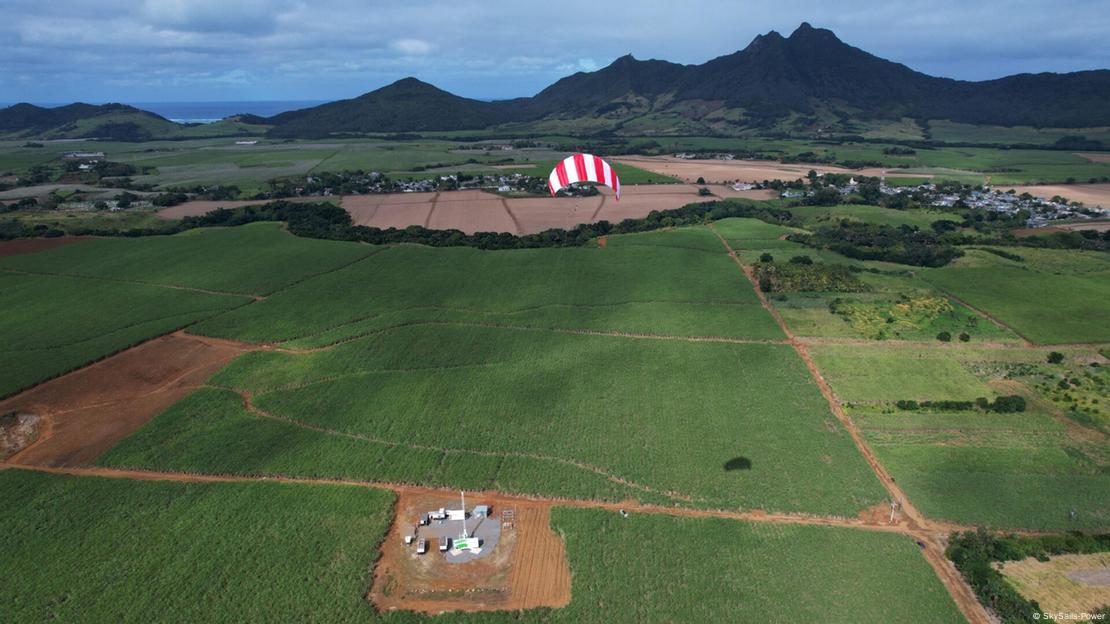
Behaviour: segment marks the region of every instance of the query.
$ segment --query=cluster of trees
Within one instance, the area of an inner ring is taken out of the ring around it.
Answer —
[[[883,154],[897,156],[912,156],[917,154],[916,150],[907,147],[897,146],[883,148]]]
[[[643,219],[627,219],[616,224],[605,221],[580,225],[568,230],[556,228],[535,234],[520,236],[507,233],[485,232],[467,234],[457,230],[432,230],[418,226],[385,229],[353,225],[349,213],[331,203],[296,203],[280,200],[257,206],[215,210],[207,214],[183,219],[180,229],[210,226],[232,226],[257,221],[286,221],[290,232],[306,237],[365,242],[375,244],[414,243],[432,246],[469,246],[484,249],[503,249],[580,246],[599,236],[649,231],[734,217],[752,217],[775,223],[791,221],[792,214],[788,211],[766,207],[758,203],[742,200],[727,200],[694,204],[670,211],[654,211]]]
[[[457,230],[432,230],[418,226],[384,229],[354,225],[348,212],[330,203],[297,203],[280,200],[232,209],[221,208],[203,215],[186,217],[178,223],[167,222],[163,227],[114,230],[95,228],[76,228],[67,233],[73,235],[116,236],[134,237],[170,234],[194,228],[214,226],[234,226],[259,221],[285,221],[290,232],[298,236],[379,244],[412,243],[433,246],[469,246],[489,250],[503,249],[580,246],[599,236],[649,231],[734,217],[749,217],[780,224],[790,222],[793,216],[789,211],[767,207],[758,201],[731,199],[690,205],[675,210],[654,211],[643,219],[627,219],[615,224],[605,221],[580,225],[568,230],[556,228],[535,234],[520,236],[507,233],[485,232],[467,234]],[[45,235],[45,229],[28,227],[16,218],[0,222],[0,239],[38,237]],[[57,237],[66,233],[58,230]]]
[[[1032,536],[994,535],[982,528],[978,530],[951,534],[946,555],[955,565],[975,592],[981,603],[993,610],[1004,624],[1033,622],[1040,619],[1043,610],[1036,601],[1027,600],[1008,583],[1003,575],[994,566],[995,562],[1016,561],[1031,557],[1046,562],[1050,556],[1066,554],[1084,554],[1110,551],[1110,534],[1087,535],[1076,532],[1060,535]]]
[[[942,400],[934,401],[898,400],[896,406],[899,410],[912,411],[921,409],[945,411],[969,411],[975,409],[991,412],[1002,413],[1011,413],[1024,412],[1027,406],[1025,399],[1018,395],[1007,395],[999,397],[992,402],[984,397],[980,397],[973,401]]]
[[[807,256],[794,256],[787,264],[776,263],[770,254],[763,254],[755,267],[755,276],[763,292],[863,292],[868,290],[867,286],[857,278],[849,266],[842,265],[815,263]]]
[[[963,255],[963,251],[946,241],[942,241],[936,233],[922,230],[914,226],[902,225],[897,227],[841,220],[837,225],[820,227],[812,234],[792,234],[788,236],[789,240],[817,248],[829,249],[848,257],[863,260],[878,260],[918,266],[940,267]]]

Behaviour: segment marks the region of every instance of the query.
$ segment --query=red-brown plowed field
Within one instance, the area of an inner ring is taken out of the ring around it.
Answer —
[[[175,334],[155,339],[69,374],[47,382],[0,402],[0,414],[12,411],[35,414],[41,418],[42,425],[38,439],[31,445],[9,458],[10,463],[49,466],[76,466],[89,463],[102,453],[187,394],[235,356],[247,349],[234,343]]]
[[[23,239],[0,241],[0,257],[27,254],[33,253],[80,242],[92,238],[83,236],[67,237]]]

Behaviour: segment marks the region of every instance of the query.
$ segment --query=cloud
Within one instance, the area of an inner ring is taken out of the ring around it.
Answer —
[[[854,0],[842,4],[801,0],[710,0],[646,0],[597,18],[596,0],[562,0],[559,11],[583,17],[575,20],[550,20],[550,5],[503,0],[267,0],[4,0],[0,5],[0,74],[9,79],[2,100],[65,100],[304,99],[351,97],[410,74],[469,97],[508,97],[533,94],[560,77],[579,71],[592,71],[625,54],[695,64],[743,48],[756,35],[775,29],[787,35],[802,21],[833,29],[845,42],[928,73],[968,79],[991,78],[1024,71],[1070,71],[1104,66],[1110,55],[1110,20],[1101,0],[1008,0],[987,4],[964,1]],[[20,75],[35,76],[33,81],[17,81]]]
[[[579,72],[591,72],[601,68],[600,64],[592,58],[581,58],[572,63],[564,63],[557,66],[556,69],[561,72],[569,74]]]
[[[434,48],[432,44],[420,39],[400,39],[390,42],[390,47],[394,50],[403,54],[411,56],[423,56],[431,53]]]

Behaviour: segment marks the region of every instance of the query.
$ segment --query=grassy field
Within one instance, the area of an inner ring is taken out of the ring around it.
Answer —
[[[0,318],[0,397],[64,373],[117,351],[243,304],[250,300],[243,297],[219,295],[145,285],[75,277],[17,274],[0,271],[0,306],[5,312]]]
[[[990,397],[995,393],[946,350],[860,347],[856,346],[820,345],[811,348],[813,358],[839,398],[847,402],[895,401],[904,399],[921,400],[973,400],[978,397]]]
[[[825,225],[834,225],[842,220],[871,223],[894,226],[911,225],[928,231],[933,222],[943,220],[961,222],[962,218],[952,213],[929,209],[897,210],[877,206],[859,205],[842,205],[840,206],[798,206],[790,208],[790,212],[803,222],[804,226],[811,229]]]
[[[1064,424],[1041,410],[1015,414],[902,412],[885,413],[857,409],[852,415],[876,453],[917,507],[931,517],[1000,528],[1019,528],[1048,530],[1103,529],[1110,525],[1110,479],[1104,441],[1082,442],[1091,435],[1073,436]]]
[[[859,270],[855,275],[863,284],[864,292],[812,292],[771,294],[771,300],[795,335],[829,338],[920,340],[931,341],[941,332],[949,332],[954,340],[966,333],[970,342],[1007,342],[1020,340],[1013,333],[996,326],[965,306],[953,301],[929,283],[915,278],[910,267],[884,262],[854,260],[829,250],[814,249],[780,238],[798,230],[753,219],[725,219],[714,224],[715,230],[724,237],[745,263],[754,264],[770,254],[777,263],[787,262],[797,256],[805,256],[818,263],[845,265]],[[945,218],[944,214],[912,211],[897,211],[867,206],[843,206],[838,208],[796,207],[790,209],[814,226],[829,218],[846,218],[893,225],[901,223],[927,226],[930,220]]]
[[[375,253],[378,249],[364,245],[296,237],[283,231],[279,223],[255,223],[235,228],[205,228],[187,231],[173,236],[133,238],[105,238],[59,248],[42,253],[0,259],[0,269],[5,268],[55,274],[76,275],[236,293],[264,295],[308,277],[344,266]]]
[[[1089,411],[1073,414],[1059,411],[1026,380],[1035,374],[1078,378],[1073,366],[1044,364],[1048,350],[966,348],[920,349],[821,345],[811,348],[815,361],[841,401],[852,406],[849,412],[878,456],[917,507],[929,517],[1002,528],[1055,529],[1103,529],[1110,525],[1110,454],[1105,436],[1078,416],[1090,416]],[[973,410],[963,411],[897,410],[892,403],[898,400],[963,400],[1016,393],[1028,399],[1026,412],[999,414]],[[1093,354],[1079,350],[1066,351],[1065,362],[1087,361]],[[1092,411],[1099,406],[1085,401],[1074,408]]]
[[[660,230],[652,232],[610,236],[606,237],[606,247],[645,246],[651,246],[672,247],[704,251],[715,254],[725,254],[725,249],[716,235],[708,228],[704,226],[693,226],[669,230]]]
[[[8,471],[0,473],[0,489],[8,502],[0,511],[5,530],[0,537],[0,566],[7,580],[0,588],[0,616],[4,621],[131,622],[176,621],[235,622],[425,622],[434,619],[404,612],[378,614],[364,598],[378,541],[388,526],[392,494],[370,489],[264,483],[188,484],[67,477]],[[911,540],[903,536],[835,528],[769,525],[720,520],[637,515],[625,520],[610,511],[555,509],[551,523],[564,538],[574,574],[571,603],[563,609],[502,613],[443,614],[433,620],[464,623],[488,622],[791,621],[856,622],[906,620],[945,623],[962,621],[957,610]],[[682,549],[630,547],[681,542]]]
[[[925,280],[992,315],[1032,341],[1043,344],[1110,341],[1110,307],[1104,304],[1110,297],[1110,257],[1096,252],[1065,251],[1007,248],[1006,252],[1015,253],[1025,259],[1021,262],[1005,259],[983,251],[970,250],[967,256],[946,267],[922,271]]]
[[[272,178],[349,170],[379,171],[397,179],[422,178],[459,172],[496,174],[522,173],[546,177],[555,163],[571,153],[570,149],[558,145],[502,151],[499,146],[510,141],[471,142],[437,139],[405,140],[401,141],[378,138],[281,141],[259,138],[256,145],[235,145],[236,137],[207,137],[205,133],[228,133],[257,128],[213,124],[189,129],[182,140],[159,140],[137,143],[82,141],[81,150],[103,151],[109,161],[128,163],[140,168],[153,168],[150,174],[132,176],[136,182],[162,187],[225,184],[238,185],[247,197],[264,189]],[[25,148],[22,141],[0,141],[0,175],[24,173],[34,165],[59,162],[62,154],[73,149],[73,143],[49,142],[38,148]],[[626,165],[614,164],[623,184],[675,182],[672,178]]]
[[[0,487],[5,503],[0,509],[0,567],[6,581],[0,585],[0,620],[7,622],[170,622],[275,622],[302,621],[333,622],[377,619],[364,594],[370,583],[370,567],[377,555],[377,544],[391,520],[392,493],[379,490],[334,486],[306,486],[265,483],[189,484],[53,476],[9,470],[0,472]]]
[[[401,246],[382,251],[361,262],[293,286],[262,301],[197,328],[202,333],[253,341],[292,341],[301,345],[320,345],[396,325],[415,322],[457,322],[701,336],[720,336],[775,339],[783,336],[726,253],[709,254],[699,250],[661,246],[618,245],[607,249],[585,248],[482,251],[471,248],[433,248]]]
[[[1027,599],[1037,601],[1044,611],[1052,613],[1068,612],[1075,613],[1093,613],[1110,603],[1110,586],[1082,583],[1068,577],[1069,573],[1082,573],[1094,570],[1110,568],[1110,552],[1086,554],[1070,554],[1054,556],[1047,561],[1040,561],[1032,557],[1018,561],[1008,561],[1001,564],[1000,568],[1007,580]]]
[[[950,142],[1014,144],[1026,143],[1031,144],[1051,144],[1066,136],[1083,136],[1089,139],[1106,141],[1110,139],[1110,128],[1035,128],[1027,126],[1016,126],[1010,127],[966,124],[943,120],[930,120],[929,127],[934,140]]]
[[[211,390],[164,414],[101,458],[108,465],[216,472],[280,473],[415,482],[563,496],[613,498],[614,493],[682,504],[850,515],[882,499],[882,492],[790,348],[783,345],[731,345],[586,336],[489,328],[434,325],[394,329],[314,354],[254,353],[238,360],[213,378],[212,383],[250,393],[259,409],[319,430],[299,430],[246,413],[237,397]],[[727,470],[725,464],[739,456],[749,460],[748,470]],[[614,489],[611,476],[639,487]],[[350,451],[323,453],[326,447],[346,447]]]
[[[683,519],[637,514],[626,520],[613,513],[556,509],[552,524],[565,535],[575,581],[570,606],[551,613],[552,621],[663,622],[803,622],[962,622],[962,617],[911,540],[903,536],[831,528],[754,524],[711,519]]]

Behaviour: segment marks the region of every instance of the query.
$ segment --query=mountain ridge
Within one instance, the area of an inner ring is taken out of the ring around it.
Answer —
[[[644,134],[697,133],[727,135],[789,126],[850,134],[856,121],[915,119],[921,121],[942,119],[969,124],[1074,128],[1110,126],[1110,69],[1063,73],[1024,73],[986,81],[967,81],[931,76],[844,43],[831,31],[804,22],[787,37],[773,30],[757,36],[743,49],[697,64],[685,65],[657,59],[639,60],[628,54],[593,72],[580,72],[561,78],[531,97],[484,101],[458,96],[411,76],[359,96],[251,121],[270,125],[269,136],[284,138],[317,138],[338,134],[470,130],[502,126],[523,130],[580,132],[586,134],[618,132],[627,125]],[[73,116],[105,114],[90,105],[76,104],[52,110],[21,103],[0,111],[0,132],[44,130],[53,120],[71,124]]]

